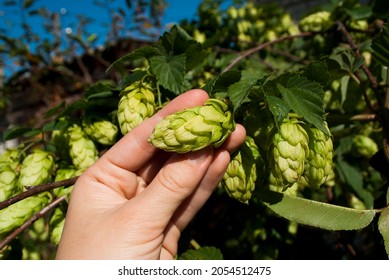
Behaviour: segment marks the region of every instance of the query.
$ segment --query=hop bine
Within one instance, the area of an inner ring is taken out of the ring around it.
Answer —
[[[232,156],[230,163],[227,168],[226,172],[223,177],[220,184],[231,198],[233,198],[243,203],[248,203],[252,196],[252,194],[255,188],[255,184],[257,177],[257,160],[260,156],[258,148],[254,140],[250,136],[246,136],[246,139],[244,143]]]
[[[304,164],[309,152],[308,146],[309,140],[307,133],[298,120],[293,118],[294,119],[286,119],[279,127],[278,131],[275,132],[271,140],[271,145],[268,156],[270,171],[270,185],[280,188],[280,187],[284,190],[292,186],[298,182],[304,171]]]
[[[155,112],[155,97],[151,87],[149,84],[139,81],[137,81],[132,84],[124,89],[121,93],[121,98],[119,102],[117,115],[120,128],[122,134],[124,135],[141,123],[146,119],[152,116]]]
[[[166,151],[182,153],[199,150],[211,145],[215,147],[219,147],[235,129],[235,124],[232,113],[228,104],[221,100],[210,98],[202,106],[198,106],[177,112],[162,119],[155,127],[148,141],[156,147]]]

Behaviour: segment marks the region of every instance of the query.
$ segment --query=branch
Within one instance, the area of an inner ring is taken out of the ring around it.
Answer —
[[[4,239],[0,241],[0,250],[4,248],[7,245],[17,236],[25,230],[30,226],[37,220],[42,217],[48,212],[52,209],[56,207],[61,202],[66,200],[66,195],[59,197],[35,214],[22,225],[16,229],[11,233]]]
[[[64,187],[70,186],[74,184],[78,178],[78,176],[72,178],[60,181],[54,182],[49,183],[31,187],[26,186],[27,190],[4,201],[0,202],[0,210],[28,197],[42,192],[54,189],[59,187],[66,186]]]
[[[304,32],[299,34],[293,35],[284,36],[271,41],[266,42],[243,52],[228,65],[222,72],[223,73],[227,72],[228,71],[232,68],[239,62],[243,59],[253,54],[254,53],[259,51],[270,46],[284,41],[291,40],[295,39],[295,38],[312,36],[313,32]]]

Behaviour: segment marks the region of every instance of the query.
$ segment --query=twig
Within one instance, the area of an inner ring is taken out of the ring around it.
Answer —
[[[27,187],[26,186],[27,190],[21,193],[1,202],[0,203],[0,210],[28,197],[39,193],[57,188],[63,186],[70,186],[74,184],[78,178],[78,176],[72,178],[60,181],[54,182],[49,183],[31,187]]]
[[[53,201],[52,202],[29,218],[25,223],[16,229],[11,233],[4,239],[0,241],[0,250],[2,249],[11,242],[14,238],[20,234],[30,226],[37,220],[42,217],[48,212],[62,202],[66,200],[66,195],[62,195],[64,196],[59,197]]]
[[[284,41],[291,40],[296,38],[303,37],[312,36],[313,32],[305,32],[294,35],[290,35],[281,37],[271,41],[266,42],[250,49],[246,50],[233,60],[231,62],[222,72],[223,74],[231,69],[239,62],[243,59],[253,54],[254,53],[259,51],[270,46]]]

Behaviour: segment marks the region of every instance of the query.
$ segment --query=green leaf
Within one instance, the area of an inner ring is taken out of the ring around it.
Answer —
[[[309,64],[306,68],[304,73],[309,80],[315,81],[323,85],[327,84],[327,83],[329,79],[330,75],[327,64],[323,62],[314,62]]]
[[[34,129],[30,127],[22,127],[18,126],[6,130],[3,134],[3,140],[8,140],[24,136],[26,137],[29,136],[33,136],[38,134],[42,132],[41,131],[40,129]]]
[[[319,83],[315,82],[309,80],[304,77],[296,77],[298,78],[293,78],[288,82],[287,87],[282,86],[281,84],[277,84],[277,87],[286,103],[291,109],[302,117],[308,122],[312,124],[325,133],[329,134],[325,125],[324,110],[323,104],[324,92],[322,88]]]
[[[360,69],[364,62],[364,58],[361,56],[358,60],[352,50],[344,48],[339,47],[335,49],[334,49],[333,53],[330,55],[330,59],[336,62],[337,62],[341,69],[345,71],[350,74],[354,73],[355,72]]]
[[[384,66],[389,67],[389,29],[388,24],[385,24],[381,30],[380,31],[377,37],[373,39],[372,44],[373,53],[372,54],[374,59],[375,59],[381,64]]]
[[[214,247],[209,247],[205,246],[195,250],[193,249],[188,250],[185,252],[180,255],[179,260],[223,260],[223,256],[221,252],[218,248]]]
[[[382,236],[384,241],[384,244],[386,251],[389,257],[389,209],[386,209],[381,213],[379,218],[378,221],[378,228]]]
[[[228,96],[230,99],[233,105],[233,110],[234,112],[245,102],[249,101],[249,96],[254,85],[257,83],[258,79],[253,77],[248,77],[242,76],[241,80],[229,86],[228,91]]]
[[[260,197],[262,202],[277,214],[285,218],[298,223],[327,230],[354,230],[363,228],[369,225],[372,221],[376,213],[376,210],[358,210],[316,201],[298,197],[291,196],[281,193],[265,190],[260,190]]]
[[[345,161],[341,160],[336,161],[336,166],[339,175],[342,180],[351,187],[358,197],[362,199],[367,207],[372,207],[374,202],[374,198],[372,194],[364,188],[363,176],[361,170],[357,169],[356,167],[351,165]]]
[[[355,20],[360,20],[369,18],[372,14],[372,8],[367,6],[358,6],[351,9],[346,9],[346,12]]]
[[[272,95],[268,95],[267,98],[267,102],[269,106],[269,108],[273,115],[277,125],[278,124],[279,124],[287,117],[290,110],[290,107],[280,98]]]
[[[218,94],[223,93],[227,94],[228,90],[229,87],[233,84],[239,82],[242,76],[242,72],[237,70],[232,70],[223,73],[216,78],[215,80],[211,81],[205,85],[203,89],[208,92],[211,96],[214,96]]]
[[[153,74],[157,77],[157,81],[164,87],[169,90],[178,95],[184,92],[187,88],[185,83],[185,71],[186,55],[184,54],[172,56],[164,55],[154,56],[150,58],[151,69]]]

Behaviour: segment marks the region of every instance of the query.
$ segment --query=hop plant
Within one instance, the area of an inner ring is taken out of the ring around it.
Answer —
[[[124,89],[121,93],[121,97],[119,102],[117,115],[121,132],[124,135],[141,123],[146,119],[152,116],[155,112],[155,97],[152,89],[150,85],[141,81],[137,81],[132,84]]]
[[[62,234],[65,221],[65,212],[59,207],[57,207],[54,211],[54,212],[49,222],[50,228],[50,240],[52,244],[58,245]]]
[[[21,159],[21,153],[19,149],[9,148],[10,149],[6,149],[0,156],[0,168],[5,165],[9,165],[12,168],[16,170],[18,169]]]
[[[166,117],[156,125],[148,141],[156,147],[166,151],[182,153],[199,150],[211,145],[218,147],[222,144],[235,128],[235,124],[232,113],[228,105],[220,99],[208,99],[202,106],[198,106],[181,111],[175,113]]]
[[[98,151],[94,143],[85,133],[80,126],[75,124],[68,129],[69,141],[69,151],[70,157],[74,166],[77,170],[84,171],[98,159]]]
[[[25,157],[21,164],[20,171],[19,179],[17,184],[19,188],[23,188],[26,186],[34,186],[46,183],[50,181],[53,173],[55,169],[55,162],[53,156],[47,151],[40,149],[35,149],[29,154]]]
[[[73,177],[79,175],[80,171],[78,171],[74,168],[72,167],[68,167],[66,168],[59,168],[56,172],[56,174],[54,180],[56,182],[72,178]],[[73,186],[69,186],[67,187],[63,187],[55,188],[53,191],[53,193],[57,196],[59,196],[66,195],[68,199],[73,188]]]
[[[284,190],[292,186],[298,182],[304,171],[304,164],[309,152],[308,145],[309,141],[308,134],[297,119],[285,119],[282,124],[280,124],[278,131],[275,132],[271,139],[271,145],[268,156],[269,160],[270,176],[269,180],[271,185],[282,188]]]
[[[28,197],[3,209],[0,210],[0,236],[9,232],[16,228],[21,226],[25,222],[34,214],[42,209],[49,202],[50,196],[46,192],[39,195],[35,196]]]
[[[258,157],[260,156],[258,148],[252,137],[246,135],[246,139],[244,143],[232,156],[230,163],[227,168],[226,172],[223,177],[220,184],[230,197],[247,204],[251,198],[253,192],[255,188],[255,184],[257,177],[257,167],[256,165]]]
[[[105,120],[101,120],[89,123],[84,123],[83,127],[86,134],[90,136],[94,141],[103,145],[112,145],[116,142],[116,138],[118,133],[118,129],[116,125],[109,121]]]
[[[309,153],[305,163],[304,173],[302,179],[309,186],[314,188],[318,188],[325,183],[332,173],[333,147],[331,136],[316,128],[312,127],[306,129],[308,134],[309,140]]]

